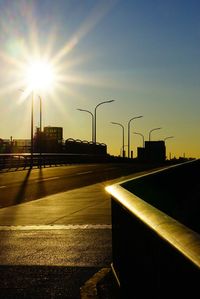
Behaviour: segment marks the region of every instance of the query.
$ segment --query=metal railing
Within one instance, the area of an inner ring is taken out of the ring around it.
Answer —
[[[121,157],[112,156],[108,154],[104,155],[91,154],[67,153],[33,153],[32,158],[30,153],[12,153],[10,154],[0,154],[0,171],[3,170],[5,171],[13,169],[15,170],[22,169],[27,169],[31,167],[36,167],[41,168],[41,167],[65,165],[71,164],[88,163],[105,163],[109,162],[113,163],[117,162],[122,163],[126,162],[131,163],[135,163],[134,159],[123,158]]]
[[[12,170],[27,169],[32,167],[36,167],[40,168],[42,167],[66,165],[84,163],[130,163],[134,164],[135,172],[136,170],[140,171],[143,169],[151,169],[157,167],[163,166],[169,163],[169,164],[182,163],[174,161],[176,162],[154,163],[142,163],[138,160],[125,157],[113,156],[108,154],[102,155],[85,153],[79,154],[81,153],[33,153],[32,157],[30,153],[9,153],[7,154],[0,154],[0,171],[7,171]]]
[[[147,193],[152,188],[151,184],[147,186],[148,181],[152,182],[152,176],[154,183],[159,182],[159,176],[163,177],[163,180],[179,168],[178,173],[189,169],[185,164],[176,166],[134,179],[107,187],[106,190],[111,194],[112,214],[112,238],[113,260],[112,267],[120,288],[121,298],[163,298],[184,298],[196,298],[196,294],[199,292],[200,272],[200,235],[196,232],[147,202],[126,189],[127,182],[132,185],[141,183],[140,188],[146,188]]]
[[[41,167],[61,165],[67,164],[84,163],[88,163],[97,161],[105,161],[109,158],[106,156],[102,156],[82,154],[78,154],[56,153],[34,153],[32,157],[30,153],[15,153],[11,154],[0,154],[0,170],[16,169],[16,170],[20,168],[24,169],[32,167]]]

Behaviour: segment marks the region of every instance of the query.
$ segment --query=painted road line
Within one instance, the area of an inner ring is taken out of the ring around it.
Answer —
[[[0,186],[0,189],[6,188],[8,186]]]
[[[75,230],[80,229],[78,230],[93,229],[111,229],[113,225],[109,224],[85,224],[83,225],[29,225],[5,226],[0,226],[0,231],[9,231],[34,230]]]
[[[85,172],[78,173],[75,175],[82,175],[86,174],[93,173],[93,171],[89,171]]]
[[[35,182],[39,182],[48,181],[59,179],[61,177],[48,177],[50,178],[39,179],[35,180]]]

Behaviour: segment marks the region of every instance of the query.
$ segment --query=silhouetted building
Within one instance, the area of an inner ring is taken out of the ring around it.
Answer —
[[[106,144],[101,143],[97,143],[89,142],[85,140],[82,141],[78,139],[74,140],[73,138],[70,138],[65,141],[65,152],[70,153],[82,154],[99,155],[106,155],[107,153],[107,148]]]
[[[41,133],[39,128],[36,128],[36,130],[34,138],[34,152],[53,153],[63,152],[62,151],[63,128],[61,127],[53,127],[47,126],[49,127],[44,127],[44,131],[42,132]]]
[[[138,147],[138,158],[140,161],[149,162],[153,162],[157,163],[164,162],[166,158],[166,151],[165,142],[163,141],[145,141],[145,147],[143,148]]]
[[[12,136],[11,139],[0,139],[0,153],[26,153],[30,152],[31,142],[31,140],[29,139],[12,139]]]
[[[31,144],[31,140],[29,139],[13,139],[11,142],[11,144],[12,152],[25,153],[30,152]]]
[[[137,156],[138,160],[143,161],[144,161],[148,158],[146,158],[145,148],[143,147],[138,147],[137,150]]]
[[[0,153],[11,153],[11,140],[9,139],[0,139]]]
[[[63,139],[63,128],[61,127],[55,127],[47,126],[49,127],[44,127],[44,133],[47,138],[53,140],[57,140],[59,144],[60,143],[61,143]]]

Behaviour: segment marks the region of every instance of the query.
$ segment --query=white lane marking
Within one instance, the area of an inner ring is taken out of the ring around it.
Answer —
[[[61,177],[51,177],[49,178],[39,179],[35,180],[35,182],[39,182],[48,181],[58,179]]]
[[[0,186],[0,189],[6,188],[8,186]]]
[[[85,171],[87,172],[82,172],[75,174],[78,175],[82,175],[86,174],[93,173],[93,171]]]
[[[78,229],[82,230],[89,229],[111,229],[113,225],[109,224],[84,224],[82,225],[26,225],[8,226],[0,226],[0,231],[9,231],[34,230],[74,230]]]

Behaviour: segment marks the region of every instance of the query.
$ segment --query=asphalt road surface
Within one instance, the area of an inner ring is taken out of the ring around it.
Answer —
[[[77,299],[81,298],[80,288],[96,273],[102,268],[109,267],[112,261],[112,243],[110,197],[104,190],[105,182],[116,178],[121,178],[145,169],[145,167],[131,164],[90,164],[84,165],[57,167],[8,172],[0,174],[0,277],[0,299],[47,299],[56,299],[60,298]],[[114,299],[110,296],[101,299]]]
[[[120,163],[116,164],[110,164],[94,164],[80,165],[57,167],[51,167],[47,168],[16,171],[0,173],[0,208],[4,207],[14,205],[44,197],[44,196],[61,192],[93,184],[99,182],[105,181],[119,177],[125,176],[147,168],[147,166]]]
[[[0,231],[1,242],[0,263],[1,261],[0,272],[1,277],[0,284],[0,299],[6,299],[25,298],[30,299],[34,298],[38,299],[61,298],[76,299],[80,298],[80,287],[104,266],[110,267],[111,257],[111,229],[80,228],[74,229],[67,228],[55,230],[50,229],[40,230],[40,229],[5,231]]]

